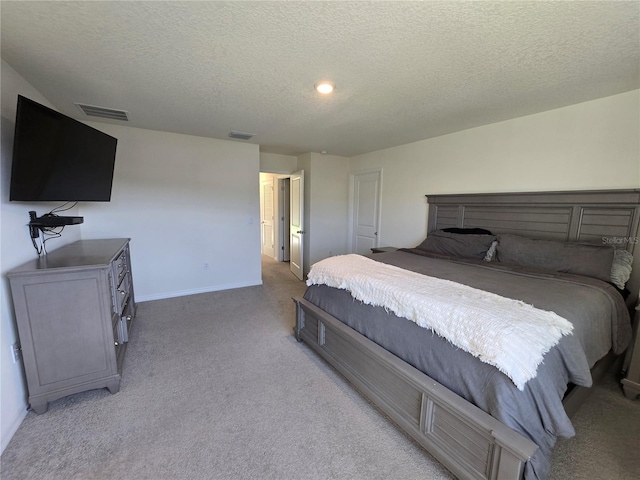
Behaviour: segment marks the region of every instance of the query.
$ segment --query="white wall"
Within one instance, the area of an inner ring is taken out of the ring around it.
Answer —
[[[82,238],[130,237],[133,275],[136,298],[140,301],[261,284],[259,213],[259,154],[257,145],[91,122],[92,126],[117,138],[118,143],[111,203],[82,204],[81,212],[85,219],[82,229]]]
[[[344,157],[311,153],[311,162],[312,178],[307,184],[310,188],[310,207],[311,221],[310,226],[312,233],[310,240],[309,265],[330,256],[347,253],[349,177],[349,159]]]
[[[349,159],[345,157],[308,153],[298,157],[297,169],[304,170],[305,190],[305,227],[303,268],[305,276],[309,271],[310,267],[313,263],[329,256],[347,253]]]
[[[362,155],[350,159],[351,172],[376,167],[384,167],[383,197],[380,245],[404,247],[417,245],[426,235],[427,205],[424,194],[457,193],[579,190],[583,189],[640,188],[640,90],[617,95],[558,109]]]
[[[279,174],[287,174],[294,173],[297,168],[297,156],[291,156],[267,153],[260,152],[259,156],[260,162],[260,172]]]
[[[1,91],[1,125],[0,216],[0,266],[2,283],[0,305],[0,420],[1,450],[5,448],[26,414],[27,400],[27,393],[21,364],[14,364],[11,347],[18,339],[8,281],[5,276],[6,272],[38,256],[31,242],[27,225],[29,218],[28,212],[33,209],[40,215],[56,207],[58,203],[41,203],[9,202],[9,188],[17,98],[18,93],[54,109],[50,103],[9,65],[2,60]],[[78,226],[70,226],[64,229],[63,237],[47,242],[47,249],[52,250],[79,239],[81,231]],[[70,215],[78,215],[78,210],[74,209],[66,213]]]

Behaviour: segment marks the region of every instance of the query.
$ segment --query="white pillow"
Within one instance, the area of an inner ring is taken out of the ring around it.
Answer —
[[[615,249],[611,272],[611,283],[612,283],[621,290],[625,288],[626,283],[630,277],[632,269],[633,255],[623,248],[617,248]]]

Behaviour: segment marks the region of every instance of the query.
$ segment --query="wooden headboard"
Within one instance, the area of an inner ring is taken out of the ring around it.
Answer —
[[[634,270],[628,285],[633,297],[637,299],[640,282],[640,247],[635,248],[639,242],[638,231],[640,220],[640,189],[622,190],[512,193],[426,195],[429,206],[428,232],[449,227],[482,227],[494,233],[513,233],[529,237],[564,241],[609,244],[635,252]]]

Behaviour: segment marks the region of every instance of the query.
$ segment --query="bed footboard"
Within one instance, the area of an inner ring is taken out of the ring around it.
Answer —
[[[538,448],[535,444],[373,342],[304,299],[295,298],[296,310],[296,325],[294,329],[297,341],[304,341],[350,381],[360,391],[455,475],[462,479],[485,479],[516,480],[522,478],[524,466]]]

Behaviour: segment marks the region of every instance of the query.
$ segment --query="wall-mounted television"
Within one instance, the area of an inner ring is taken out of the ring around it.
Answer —
[[[10,200],[30,202],[51,201],[79,201],[110,202],[117,143],[117,139],[69,117],[22,96],[18,96],[10,189]]]

